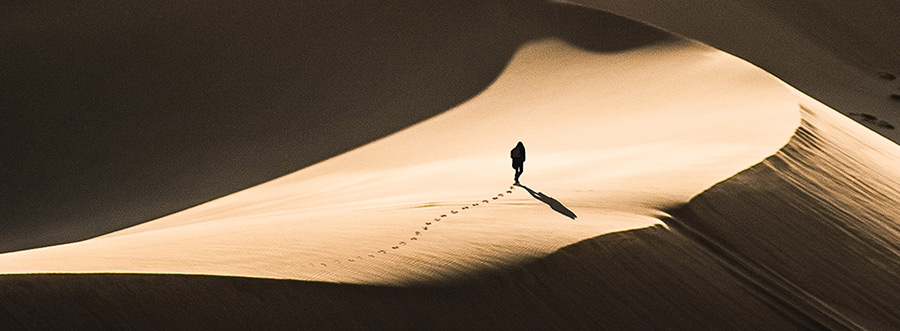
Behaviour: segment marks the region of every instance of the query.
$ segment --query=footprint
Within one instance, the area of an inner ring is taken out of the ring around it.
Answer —
[[[487,200],[482,200],[482,203],[489,203],[489,201]]]
[[[510,186],[509,188],[510,190],[514,190],[516,188],[514,186]]]
[[[477,206],[480,204],[476,203],[473,203],[472,206]]]
[[[383,254],[386,254],[386,251],[384,250],[380,250],[376,252]]]
[[[452,210],[451,212],[452,214],[456,214],[459,212],[455,210]]]
[[[433,223],[429,222],[424,223],[427,225],[431,225]]]
[[[411,237],[410,240],[417,240],[417,238],[415,237]]]
[[[325,263],[320,263],[321,265],[327,267],[327,264]]]
[[[507,190],[506,193],[508,193],[508,194],[513,192],[511,190]]]
[[[900,100],[900,94],[896,93],[890,95],[891,99],[898,100]]]
[[[502,197],[505,195],[501,193],[502,194],[498,194],[498,197]]]
[[[401,241],[399,244],[399,245],[404,246],[402,245],[406,245],[406,242]]]
[[[417,236],[421,235],[421,232],[420,231],[416,231],[415,234]]]
[[[895,80],[897,78],[896,75],[893,74],[888,72],[883,71],[879,71],[878,74],[879,78],[891,81]]]
[[[447,217],[447,215],[445,214],[440,215],[441,218]]]
[[[879,119],[875,116],[870,114],[864,113],[849,113],[849,116],[853,117],[857,117],[864,121],[871,121],[873,122],[878,120]]]
[[[467,206],[465,206],[460,209],[464,210],[469,209],[469,207]]]
[[[355,260],[353,259],[346,259],[350,262],[355,262]]]
[[[439,222],[440,220],[440,218],[435,218],[434,221]]]
[[[422,228],[424,229],[422,230],[428,230],[428,227],[426,226]]]
[[[364,259],[360,256],[356,256],[356,259],[360,260]]]
[[[397,249],[400,247],[396,246],[392,246],[392,249]]]
[[[494,197],[491,199],[496,200],[498,199],[498,197]]]
[[[368,254],[368,257],[373,258],[376,256],[372,254]]]
[[[872,124],[884,128],[892,130],[895,129],[895,126],[888,122],[883,120],[879,120],[876,116],[870,114],[864,113],[849,113],[848,115],[853,118],[857,118],[859,121]],[[899,94],[897,99],[900,99],[900,95]]]

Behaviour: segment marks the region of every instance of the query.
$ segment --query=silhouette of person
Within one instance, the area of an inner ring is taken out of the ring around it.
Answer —
[[[512,166],[515,171],[515,184],[518,185],[520,176],[524,170],[523,166],[526,158],[525,149],[523,143],[520,141],[511,151],[510,155],[512,159]]]

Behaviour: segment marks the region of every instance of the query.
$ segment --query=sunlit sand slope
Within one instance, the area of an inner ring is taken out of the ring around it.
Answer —
[[[452,280],[490,270],[504,269],[546,255],[566,245],[605,233],[659,224],[660,211],[685,202],[699,192],[774,153],[786,143],[798,122],[797,98],[772,76],[734,57],[696,43],[672,42],[619,53],[594,53],[555,39],[542,39],[522,47],[496,82],[476,97],[446,113],[378,141],[293,174],[186,211],[88,241],[0,256],[0,272],[119,272],[208,274],[344,282],[394,284]],[[529,151],[522,184],[559,202],[578,217],[574,220],[559,214],[521,188],[511,188],[512,174],[508,152],[520,140]]]

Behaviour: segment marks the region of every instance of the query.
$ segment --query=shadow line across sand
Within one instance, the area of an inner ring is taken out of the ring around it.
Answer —
[[[576,214],[567,208],[561,203],[557,200],[540,192],[536,192],[526,186],[519,184],[515,185],[523,188],[536,199],[548,205],[555,211],[569,218],[574,220],[578,216]]]

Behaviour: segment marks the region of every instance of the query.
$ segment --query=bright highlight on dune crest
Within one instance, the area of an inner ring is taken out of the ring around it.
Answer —
[[[777,152],[789,139],[799,124],[798,96],[771,75],[739,59],[700,44],[683,41],[610,54],[588,52],[555,39],[544,39],[522,46],[501,76],[481,94],[441,115],[360,148],[270,182],[143,224],[82,242],[0,255],[0,273],[185,273],[358,283],[401,284],[449,281],[482,272],[510,267],[541,257],[581,240],[612,232],[661,224],[662,210],[687,201],[700,192]],[[578,216],[573,220],[556,212],[513,183],[508,153],[518,140],[529,148],[522,184],[558,201]]]

